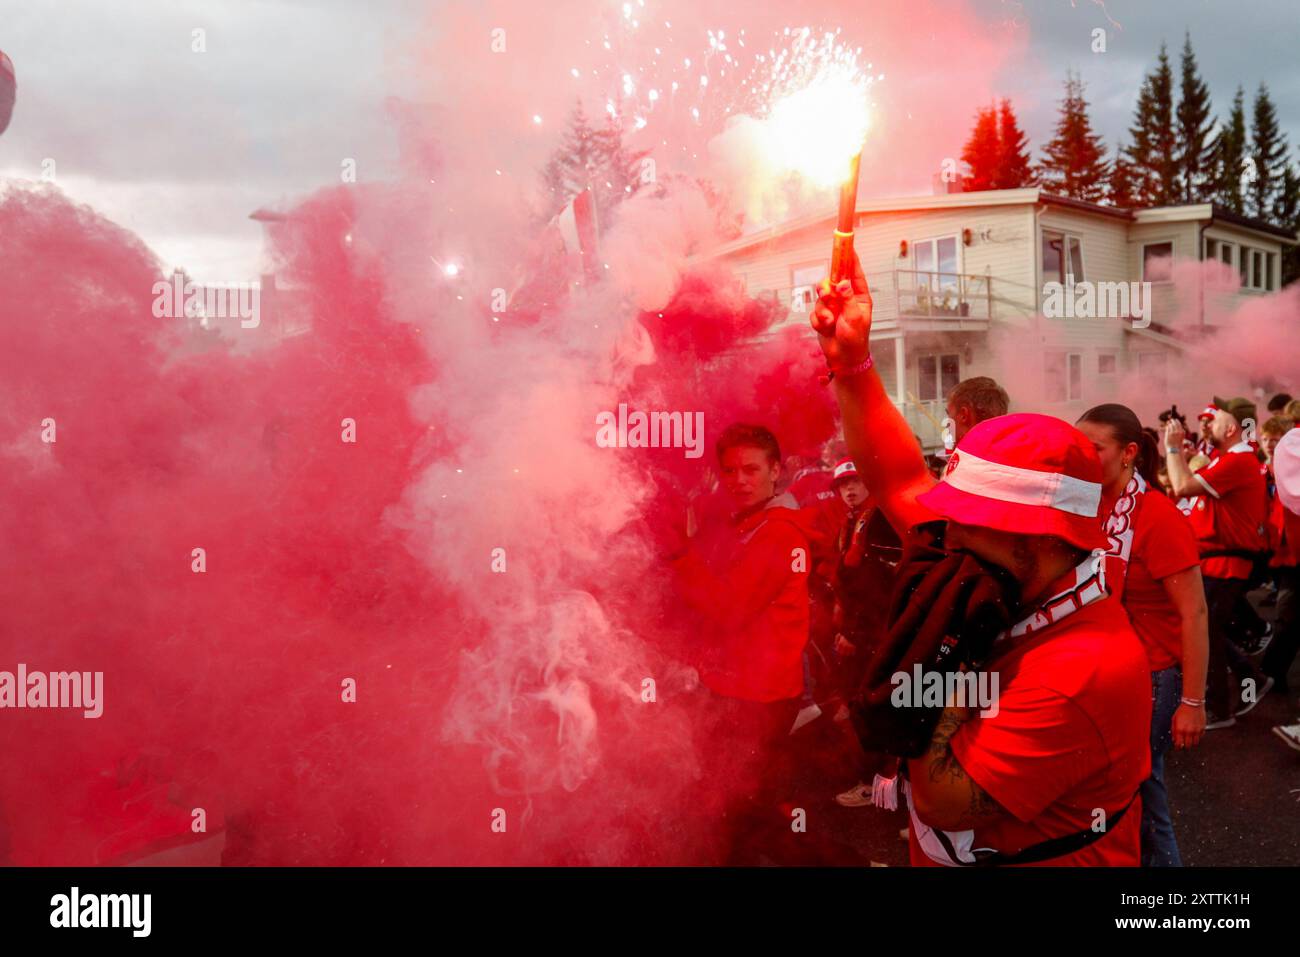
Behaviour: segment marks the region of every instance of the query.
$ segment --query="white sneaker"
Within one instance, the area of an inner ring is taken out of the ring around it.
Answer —
[[[862,807],[872,805],[872,789],[870,785],[860,782],[858,785],[836,796],[835,801],[842,806],[849,807]]]
[[[802,708],[797,714],[789,733],[793,734],[804,726],[821,716],[822,712],[819,706],[815,703]]]
[[[1245,702],[1242,706],[1235,711],[1235,715],[1240,716],[1247,714],[1257,705],[1274,685],[1274,679],[1266,676],[1264,681],[1255,695],[1253,700]]]
[[[1271,729],[1285,743],[1294,750],[1300,751],[1300,722],[1286,726],[1275,726]]]

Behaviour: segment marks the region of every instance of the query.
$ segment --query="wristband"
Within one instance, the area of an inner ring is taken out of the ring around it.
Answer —
[[[1184,696],[1180,698],[1180,702],[1185,705],[1192,707],[1203,707],[1205,703],[1205,699],[1197,699]]]
[[[828,368],[827,372],[820,377],[822,384],[829,384],[837,375],[841,377],[849,377],[862,374],[874,367],[874,359],[869,353],[864,360],[856,365],[840,369]]]
[[[1165,451],[1167,455],[1172,454],[1181,454],[1181,450],[1177,448],[1173,447],[1166,446]]]

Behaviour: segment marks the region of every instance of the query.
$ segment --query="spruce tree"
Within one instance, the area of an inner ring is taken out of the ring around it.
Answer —
[[[1000,150],[996,106],[978,109],[975,124],[961,154],[961,159],[969,169],[963,185],[965,191],[980,191],[992,189],[997,173]]]
[[[1273,220],[1294,234],[1300,231],[1300,173],[1289,163],[1284,167],[1282,187],[1274,212]],[[1284,247],[1281,266],[1281,284],[1285,285],[1300,278],[1300,246]]]
[[[1242,181],[1245,170],[1246,150],[1246,129],[1244,109],[1244,90],[1239,86],[1236,92],[1228,119],[1220,124],[1214,147],[1214,182],[1213,201],[1238,214],[1244,213]]]
[[[1135,199],[1140,205],[1157,206],[1177,203],[1181,197],[1177,143],[1173,119],[1173,80],[1166,46],[1162,44],[1156,69],[1144,78],[1135,111],[1134,124],[1129,130],[1132,141],[1125,154],[1135,172]]]
[[[1067,72],[1064,98],[1061,103],[1060,114],[1054,136],[1044,147],[1044,156],[1039,166],[1039,180],[1046,188],[1063,195],[1090,202],[1099,202],[1105,197],[1108,166],[1101,137],[1093,132],[1087,110],[1088,105],[1084,95],[1084,84],[1079,76]]]
[[[1253,167],[1253,176],[1248,189],[1248,212],[1254,217],[1267,220],[1273,216],[1275,204],[1282,190],[1287,146],[1279,125],[1275,108],[1271,101],[1265,84],[1261,82],[1254,103],[1249,158]]]
[[[1034,179],[1029,153],[1027,137],[1021,130],[1009,100],[1004,98],[1001,102],[999,113],[999,160],[993,188],[1000,189],[1013,189],[1033,185]]]
[[[1111,205],[1121,209],[1132,208],[1135,204],[1135,193],[1134,172],[1126,156],[1126,148],[1122,144],[1117,146],[1114,160],[1111,164],[1106,193],[1106,201]]]
[[[1180,101],[1177,108],[1178,165],[1182,188],[1182,202],[1187,203],[1200,202],[1209,196],[1213,189],[1212,163],[1214,150],[1209,135],[1214,125],[1208,87],[1200,76],[1188,33],[1185,38],[1181,61],[1181,80]]]
[[[598,224],[603,229],[613,210],[622,200],[635,193],[641,185],[639,164],[649,151],[630,151],[623,145],[623,127],[611,116],[602,128],[592,126],[579,100],[571,113],[560,144],[543,168],[541,176],[545,196],[543,219],[548,220],[561,211],[574,196],[586,188],[592,190]]]

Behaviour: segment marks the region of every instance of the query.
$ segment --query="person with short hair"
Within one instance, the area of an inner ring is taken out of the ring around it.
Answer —
[[[917,652],[921,635],[942,637],[937,650],[924,641],[932,675],[1000,676],[995,708],[977,710],[952,697],[941,712],[912,712],[895,720],[903,741],[904,775],[880,790],[885,805],[901,796],[911,810],[910,844],[913,864],[971,865],[979,862],[1135,866],[1140,859],[1138,788],[1150,773],[1150,678],[1145,653],[1120,603],[1108,594],[1099,557],[1107,542],[1101,527],[1101,464],[1089,440],[1067,423],[1048,416],[1025,414],[993,416],[964,433],[941,481],[933,480],[902,416],[887,395],[870,355],[871,297],[856,255],[852,281],[822,282],[812,319],[835,387],[849,449],[872,496],[905,543],[889,640]],[[910,737],[927,726],[929,738],[914,749]],[[970,637],[972,644],[946,642],[956,632]],[[1009,627],[996,635],[990,633],[1004,617]],[[968,610],[988,627],[973,625]],[[1106,828],[1094,827],[1101,813]]]
[[[1151,673],[1152,721],[1150,730],[1151,774],[1142,786],[1142,866],[1183,866],[1173,828],[1164,776],[1165,755],[1171,745],[1181,749],[1199,744],[1205,728],[1205,679],[1208,654],[1208,617],[1196,540],[1185,517],[1155,484],[1154,466],[1159,457],[1154,439],[1143,429],[1135,413],[1123,405],[1108,403],[1088,409],[1075,425],[1092,441],[1102,463],[1105,499],[1109,510],[1105,527],[1109,540],[1108,556],[1117,566],[1107,577],[1146,650]]]
[[[1278,451],[1280,443],[1294,428],[1295,422],[1286,416],[1273,415],[1259,429],[1261,451],[1267,456],[1269,508],[1268,530],[1271,555],[1269,566],[1276,588],[1275,611],[1273,625],[1274,634],[1260,663],[1261,671],[1274,682],[1274,688],[1283,693],[1289,693],[1288,673],[1300,649],[1300,517],[1288,514],[1278,487]]]
[[[1271,465],[1275,484],[1276,501],[1281,510],[1281,515],[1293,552],[1300,543],[1300,430],[1292,429],[1285,434],[1272,449]],[[1300,751],[1300,718],[1290,724],[1273,726],[1273,733],[1293,750]],[[1291,580],[1291,602],[1294,610],[1297,583],[1293,570]],[[1293,616],[1290,634],[1292,640],[1296,640],[1295,633],[1297,627]],[[1274,644],[1283,639],[1283,634],[1274,639]]]
[[[1174,494],[1185,497],[1179,504],[1191,520],[1198,539],[1210,622],[1210,656],[1207,677],[1207,730],[1235,725],[1235,717],[1249,712],[1274,684],[1233,644],[1231,631],[1236,605],[1245,597],[1255,558],[1266,549],[1267,492],[1259,461],[1244,435],[1244,423],[1255,420],[1255,404],[1247,398],[1215,398],[1210,434],[1218,455],[1194,474],[1182,457],[1183,431],[1180,423],[1171,419],[1165,427],[1165,457]],[[1228,680],[1230,663],[1241,683],[1239,695],[1234,694]]]
[[[706,524],[691,538],[679,527],[663,533],[662,553],[671,563],[680,593],[697,626],[694,661],[707,694],[702,703],[703,734],[715,740],[724,735],[737,746],[718,755],[717,764],[705,770],[706,784],[719,789],[741,787],[744,796],[728,809],[728,822],[720,836],[724,861],[751,862],[747,857],[773,845],[775,831],[768,826],[783,789],[789,786],[793,758],[788,743],[805,687],[804,652],[810,625],[808,581],[812,561],[810,539],[793,497],[775,494],[782,468],[779,442],[770,430],[760,425],[736,423],[722,431],[715,445],[721,484],[731,502],[728,520]]]
[[[1007,414],[1009,407],[1009,395],[992,377],[978,376],[959,381],[949,394],[946,401],[946,414],[952,425],[952,441],[954,445],[975,425],[990,418]]]
[[[1278,393],[1271,398],[1267,406],[1267,410],[1271,415],[1284,414],[1285,407],[1294,399],[1289,393]]]

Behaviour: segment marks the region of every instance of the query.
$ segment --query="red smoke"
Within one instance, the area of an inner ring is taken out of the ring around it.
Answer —
[[[526,328],[492,321],[493,292],[513,287],[533,235],[534,175],[576,95],[596,114],[614,74],[596,76],[600,31],[622,21],[589,27],[591,4],[567,2],[530,13],[513,3],[457,12],[420,51],[433,105],[392,104],[404,152],[400,182],[323,189],[298,204],[270,236],[279,285],[299,298],[311,332],[274,342],[267,326],[237,349],[151,311],[160,266],[139,239],[51,189],[16,185],[0,194],[0,532],[6,545],[0,577],[0,669],[104,671],[104,716],[28,709],[0,714],[0,856],[20,865],[112,862],[191,837],[191,810],[205,809],[209,834],[223,831],[229,864],[684,863],[708,861],[723,794],[702,792],[696,776],[707,749],[733,745],[696,725],[684,634],[647,523],[679,519],[663,504],[704,485],[717,432],[736,419],[768,423],[791,454],[816,446],[834,433],[833,407],[815,342],[799,327],[753,342],[775,310],[689,258],[715,241],[716,212],[683,176],[725,119],[720,98],[708,126],[683,109],[646,128],[667,195],[632,198],[605,228],[606,282],[551,307]],[[1015,50],[962,15],[900,1],[863,14],[857,4],[819,3],[797,15],[847,29],[881,73],[879,150],[864,166],[864,190],[928,181],[976,106],[994,92],[987,73]],[[623,403],[635,409],[705,413],[705,454],[597,447],[595,415]],[[697,56],[707,11],[678,4],[674,56]],[[784,11],[738,11],[759,44],[788,19]],[[429,265],[455,256],[466,268],[454,282]],[[648,34],[625,43],[646,64],[656,41]],[[502,54],[488,45],[498,23],[510,31]],[[356,679],[356,703],[342,701],[343,680]],[[195,547],[206,550],[206,572],[191,571]],[[356,443],[341,441],[345,418],[355,421]],[[739,184],[712,184],[739,204]],[[492,831],[495,809],[505,811],[506,832]],[[57,441],[42,441],[45,420],[54,419]],[[656,701],[643,701],[645,679],[655,679]]]

